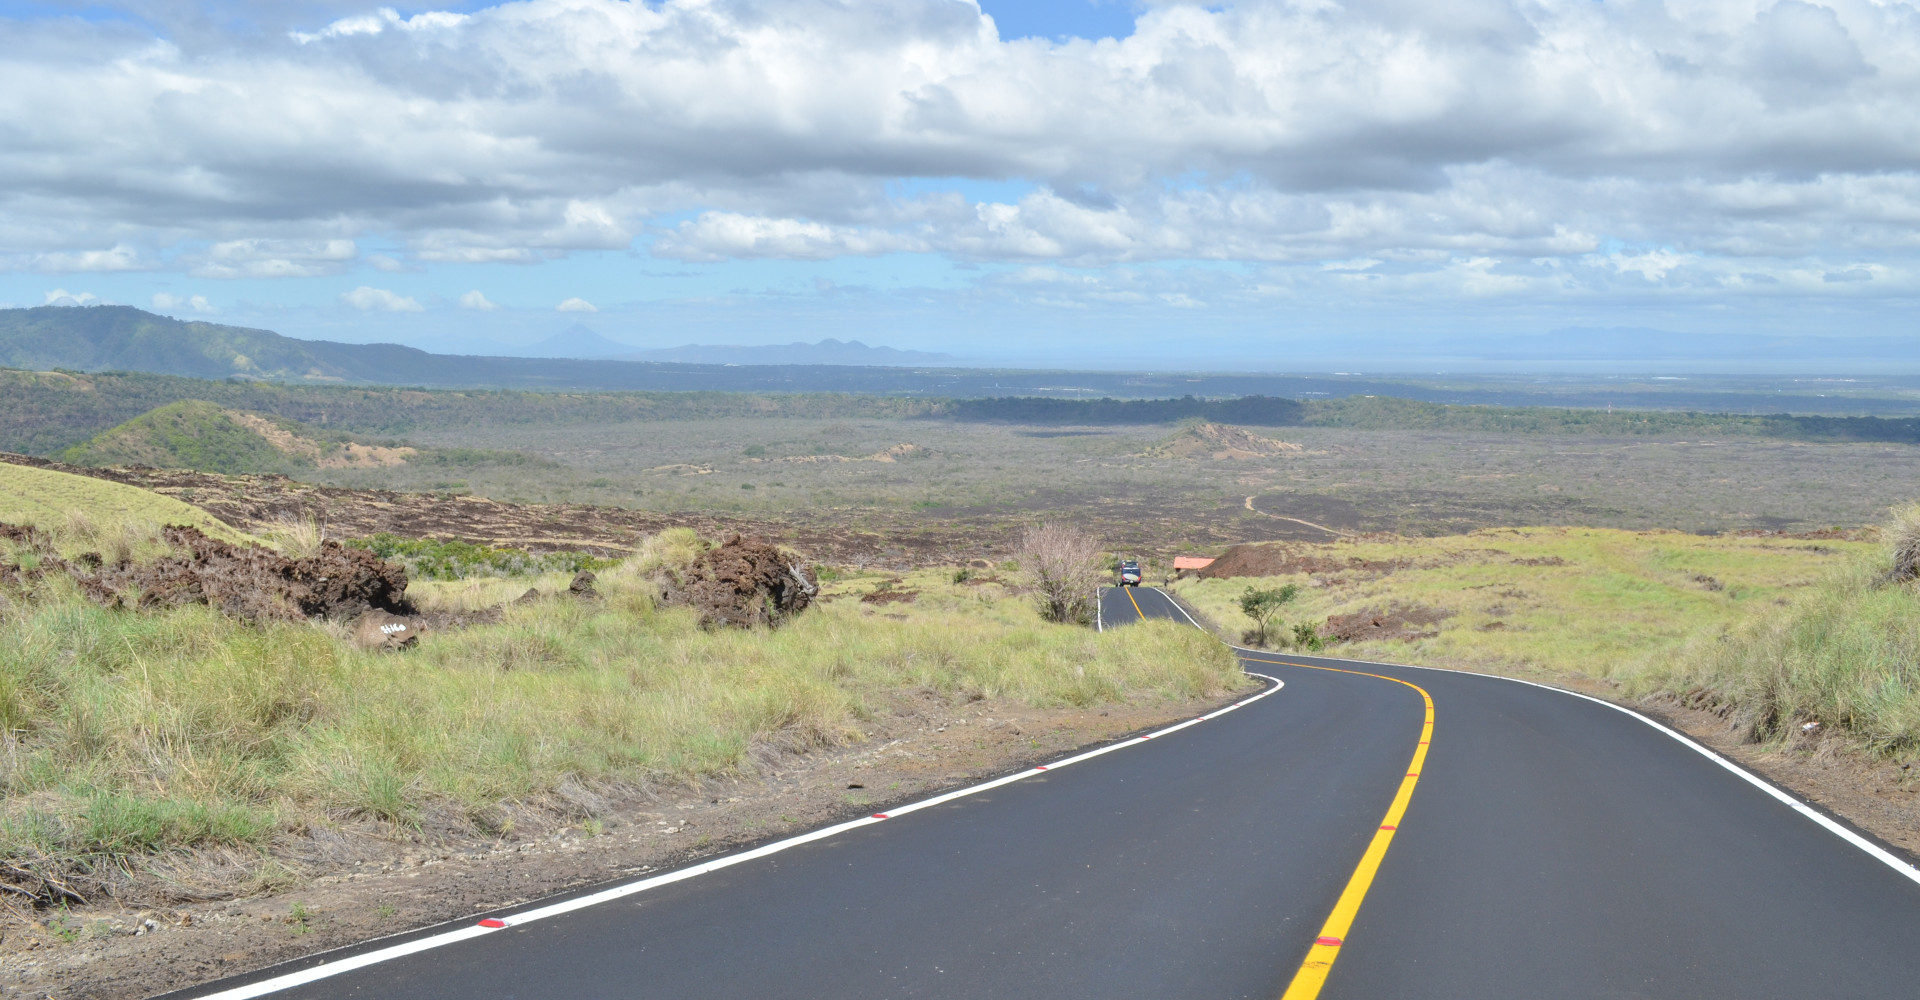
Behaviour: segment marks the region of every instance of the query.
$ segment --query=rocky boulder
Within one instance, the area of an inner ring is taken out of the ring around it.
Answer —
[[[737,536],[700,555],[684,572],[665,586],[662,603],[695,608],[704,627],[729,626],[747,628],[759,625],[778,626],[807,608],[818,593],[817,575],[796,556],[783,552],[767,540]]]

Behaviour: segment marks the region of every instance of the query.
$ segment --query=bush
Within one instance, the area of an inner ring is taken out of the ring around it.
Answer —
[[[1316,627],[1310,623],[1301,623],[1292,626],[1294,644],[1300,648],[1317,651],[1323,649],[1324,641],[1318,634]]]
[[[1299,585],[1290,583],[1278,588],[1263,591],[1249,586],[1238,600],[1238,606],[1255,624],[1255,628],[1246,634],[1246,639],[1251,645],[1266,646],[1272,636],[1280,608],[1298,598],[1300,590]]]
[[[1036,597],[1042,616],[1049,622],[1089,625],[1094,619],[1096,595],[1102,576],[1100,566],[1101,545],[1098,539],[1065,525],[1047,523],[1027,530],[1022,539],[1019,562]]]

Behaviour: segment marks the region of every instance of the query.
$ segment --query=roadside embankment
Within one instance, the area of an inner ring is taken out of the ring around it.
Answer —
[[[1223,635],[1240,642],[1248,621],[1237,605],[1244,591],[1297,587],[1270,636],[1294,640],[1293,625],[1309,627],[1327,655],[1473,670],[1551,683],[1600,696],[1646,712],[1914,855],[1920,856],[1920,784],[1912,768],[1920,751],[1920,584],[1911,577],[1920,560],[1920,512],[1910,508],[1880,530],[1710,536],[1572,528],[1495,529],[1435,540],[1372,536],[1332,543],[1247,546],[1207,568],[1237,575],[1178,581],[1173,588]]]
[[[1237,604],[1245,590],[1297,586],[1297,598],[1282,607],[1276,636],[1292,637],[1294,625],[1311,625],[1335,655],[1457,667],[1530,677],[1614,678],[1637,672],[1652,654],[1734,626],[1755,614],[1771,614],[1853,559],[1879,550],[1862,532],[1820,532],[1818,537],[1763,535],[1705,536],[1666,531],[1544,527],[1484,530],[1436,539],[1373,535],[1321,544],[1275,543],[1235,547],[1193,579],[1176,581],[1172,589],[1238,641],[1249,624]]]
[[[135,996],[724,849],[1178,717],[1247,683],[1228,653],[1205,635],[1169,624],[1110,634],[1040,622],[1019,586],[987,574],[794,573],[820,590],[811,607],[771,628],[701,627],[699,609],[660,603],[710,545],[684,529],[659,535],[582,588],[566,572],[415,582],[405,595],[424,620],[446,622],[400,653],[361,649],[345,621],[232,616],[209,604],[103,606],[63,576],[45,575],[0,603],[0,883],[13,913],[0,928],[0,986],[42,996]],[[146,530],[140,560],[169,559],[166,532]],[[81,544],[72,517],[44,544],[62,552]]]
[[[1789,608],[1751,616],[1731,630],[1705,636],[1650,660],[1631,681],[1632,690],[1673,695],[1688,705],[1727,713],[1756,741],[1784,741],[1827,730],[1841,732],[1872,751],[1910,760],[1920,749],[1920,588],[1920,505],[1900,511],[1883,531],[1886,541],[1881,550],[1857,557],[1799,593]]]

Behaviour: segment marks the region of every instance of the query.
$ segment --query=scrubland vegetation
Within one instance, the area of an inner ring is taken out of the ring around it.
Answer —
[[[1726,709],[1746,723],[1756,739],[1771,740],[1795,734],[1807,726],[1836,728],[1875,750],[1910,759],[1920,750],[1920,583],[1914,576],[1915,557],[1920,554],[1920,505],[1899,510],[1882,532],[1884,542],[1852,557],[1842,566],[1799,594],[1787,609],[1751,616],[1733,628],[1703,635],[1638,667],[1629,679],[1635,690],[1673,692],[1696,704]]]
[[[1358,636],[1341,646],[1342,654],[1534,674],[1613,676],[1657,651],[1737,624],[1751,615],[1777,615],[1784,605],[1856,556],[1875,551],[1875,543],[1837,538],[1813,540],[1571,528],[1493,529],[1434,539],[1375,537],[1331,544],[1275,546],[1277,575],[1177,581],[1174,590],[1225,628],[1245,628],[1247,621],[1237,604],[1247,588],[1299,587],[1298,597],[1279,616],[1290,627],[1271,630],[1285,636],[1294,624],[1313,624],[1329,639],[1328,619],[1382,617],[1386,628],[1377,638]]]
[[[954,581],[950,571],[901,576],[849,574],[829,585],[829,601],[779,630],[701,630],[688,609],[654,607],[654,573],[700,549],[690,532],[670,532],[599,576],[599,599],[567,596],[564,577],[480,577],[419,586],[413,593],[428,609],[488,606],[536,585],[551,596],[505,608],[500,622],[427,635],[416,649],[400,655],[359,651],[328,623],[241,623],[199,605],[147,613],[103,609],[49,584],[31,601],[11,599],[0,613],[0,769],[0,850],[19,863],[84,870],[143,852],[210,843],[262,847],[278,835],[356,817],[407,826],[429,813],[475,815],[490,804],[540,793],[568,782],[680,782],[752,768],[755,753],[851,743],[899,697],[1006,698],[1041,707],[1184,700],[1221,694],[1244,683],[1224,649],[1197,631],[1165,625],[1106,635],[1040,621],[1028,598],[995,581]],[[895,596],[874,603],[858,598],[877,589]]]
[[[1920,550],[1920,507],[1907,507],[1880,531],[1825,538],[1727,537],[1589,529],[1501,529],[1439,539],[1376,538],[1325,545],[1293,545],[1273,554],[1294,571],[1271,576],[1180,580],[1174,590],[1235,639],[1258,639],[1243,606],[1246,596],[1297,587],[1297,601],[1281,605],[1266,627],[1269,648],[1302,649],[1314,640],[1332,640],[1331,655],[1465,668],[1539,678],[1587,678],[1611,682],[1622,696],[1677,698],[1687,704],[1726,712],[1756,741],[1775,741],[1812,727],[1842,734],[1868,749],[1907,758],[1920,749],[1920,590],[1911,569]]]

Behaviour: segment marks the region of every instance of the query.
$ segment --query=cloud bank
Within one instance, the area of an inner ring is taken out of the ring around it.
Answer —
[[[1007,41],[970,0],[533,0],[464,13],[301,7],[274,11],[272,32],[238,38],[145,11],[166,37],[128,22],[18,21],[0,64],[0,254],[14,268],[56,273],[167,268],[210,279],[338,275],[360,261],[359,240],[390,239],[414,262],[535,262],[586,251],[628,248],[683,261],[936,254],[967,262],[1101,268],[1178,261],[1240,262],[1272,267],[1243,293],[1396,288],[1409,295],[1597,294],[1652,291],[1845,295],[1913,292],[1920,239],[1920,6],[1889,0],[1533,0],[1304,0],[1148,7],[1126,40]],[[1020,182],[1017,196],[968,196],[970,182]]]

